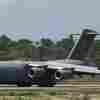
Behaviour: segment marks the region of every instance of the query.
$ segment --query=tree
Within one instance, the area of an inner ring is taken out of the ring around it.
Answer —
[[[34,47],[38,47],[37,48],[41,46],[41,43],[38,41],[36,41]]]
[[[73,34],[69,35],[69,44],[70,44],[69,46],[70,50],[73,46],[74,44],[73,36],[71,35]]]
[[[0,50],[8,50],[9,44],[11,43],[11,39],[6,36],[7,35],[2,35],[0,38]]]
[[[96,40],[96,47],[97,49],[100,48],[100,40]]]
[[[17,46],[17,42],[15,41],[11,41],[8,46],[10,50],[10,48],[16,48]]]
[[[74,43],[72,35],[71,34],[68,38],[64,38],[59,41],[56,42],[56,46],[59,47],[61,47],[67,49],[71,49],[73,47]]]
[[[46,38],[42,38],[40,41],[42,47],[53,47],[54,46],[54,42],[50,39],[48,38],[44,39]]]
[[[18,53],[19,58],[22,59],[27,60],[25,59],[30,59],[32,56],[32,54],[33,42],[27,39],[20,39],[17,43],[16,49]]]
[[[29,47],[32,47],[33,46],[33,42],[27,39],[20,39],[17,43],[17,48],[22,49]]]

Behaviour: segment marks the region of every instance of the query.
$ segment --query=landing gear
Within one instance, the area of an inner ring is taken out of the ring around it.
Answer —
[[[18,82],[17,85],[19,87],[31,87],[32,85],[32,83],[30,82]]]
[[[52,87],[56,84],[55,83],[47,82],[42,82],[38,83],[38,86],[41,87]]]
[[[20,80],[17,82],[17,86],[20,87],[31,87],[32,85],[32,79],[30,78],[25,78],[24,80]]]
[[[52,87],[56,84],[55,71],[53,70],[47,69],[45,72],[40,78],[37,84],[38,84],[39,87]]]

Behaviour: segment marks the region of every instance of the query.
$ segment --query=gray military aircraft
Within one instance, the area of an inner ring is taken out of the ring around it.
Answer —
[[[66,59],[62,60],[48,61],[39,62],[35,63],[36,62],[28,63],[20,63],[22,64],[14,63],[9,63],[11,64],[5,63],[0,63],[0,83],[3,84],[16,84],[19,86],[32,86],[32,84],[36,84],[39,86],[53,86],[59,81],[65,79],[71,78],[75,75],[81,76],[82,74],[86,74],[95,75],[100,74],[100,71],[98,67],[96,67],[95,63],[91,62],[91,56],[93,53],[94,52],[95,38],[98,33],[96,31],[88,29],[84,29],[81,34],[79,39],[75,44],[69,54]]]

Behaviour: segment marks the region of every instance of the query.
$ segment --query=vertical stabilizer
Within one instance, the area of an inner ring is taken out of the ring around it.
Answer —
[[[97,34],[97,32],[89,29],[84,29],[82,33],[83,34],[81,34],[79,39],[70,52],[67,58],[69,59],[78,60],[84,60],[82,61],[86,60],[85,61],[88,59],[88,55],[89,56],[94,52],[92,52],[94,47],[95,39],[95,38]]]

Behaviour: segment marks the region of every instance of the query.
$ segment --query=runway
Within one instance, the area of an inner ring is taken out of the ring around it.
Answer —
[[[6,85],[2,84],[0,86],[0,91],[49,91],[47,90],[51,91],[55,90],[56,91],[60,90],[61,91],[83,91],[88,92],[86,91],[90,92],[88,91],[92,92],[91,91],[93,92],[94,91],[98,92],[96,91],[100,92],[100,81],[97,82],[93,81],[94,82],[85,81],[81,82],[83,81],[67,81],[67,84],[65,81],[65,84],[57,84],[53,87],[39,87],[36,85],[34,85],[30,87],[17,87],[17,85],[10,85],[4,84]]]
[[[84,81],[86,82],[78,81],[67,81],[67,83],[65,84],[58,84],[53,87],[39,87],[36,85],[31,86],[33,87],[18,87],[15,85],[6,85],[8,84],[4,85],[5,84],[0,85],[0,95],[9,95],[7,94],[14,95],[22,95],[26,94],[27,95],[32,94],[47,93],[47,94],[52,93],[64,94],[64,95],[68,93],[77,93],[92,94],[94,93],[99,94],[100,92],[100,81],[98,82],[92,81],[94,82]]]

